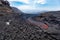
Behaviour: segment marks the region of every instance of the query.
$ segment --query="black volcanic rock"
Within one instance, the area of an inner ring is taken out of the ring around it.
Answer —
[[[45,12],[45,13],[40,14],[40,16],[34,16],[34,17],[28,18],[28,20],[30,22],[31,25],[36,25],[36,26],[39,26],[40,28],[48,34],[48,35],[52,35],[52,37],[54,37],[55,38],[55,40],[60,40],[60,11]],[[47,25],[48,26],[48,29],[44,29],[46,26],[44,27],[44,25]],[[41,28],[41,26],[44,27],[44,28]],[[40,22],[40,23],[39,23]]]
[[[35,26],[28,25],[25,20],[23,19],[23,15],[21,15],[23,13],[20,11],[18,9],[10,7],[10,6],[9,7],[5,5],[2,4],[0,4],[4,6],[0,6],[0,40],[35,40],[36,39],[36,40],[39,40],[43,38],[40,38],[39,34],[41,35],[41,33],[40,32],[43,32],[39,28],[36,28]],[[39,33],[39,34],[38,33]]]
[[[34,25],[27,24],[27,22],[29,23],[27,20],[28,18],[32,17],[30,15],[27,15],[26,14],[24,15],[24,13],[19,10],[17,8],[14,7],[6,6],[4,3],[0,5],[0,40],[60,40],[60,39],[57,39],[58,36],[56,37],[54,36],[55,34],[53,35],[50,34],[51,34],[43,31],[40,27]],[[60,17],[58,15],[55,15],[54,16],[49,18],[48,16],[46,17],[44,16],[43,19],[41,21],[45,22],[46,20],[48,22],[51,24],[49,21],[52,21],[53,22],[53,24],[56,24],[54,22],[58,21],[57,22],[60,21],[60,19],[59,19]],[[54,22],[53,22],[53,20],[50,20],[52,18],[53,19],[54,18],[55,19],[55,16],[57,16],[58,17],[58,19],[54,20]],[[57,13],[57,12],[54,12],[54,13]],[[10,4],[8,3],[7,5]],[[60,13],[59,11],[58,14]],[[45,20],[44,18],[46,18]],[[35,15],[34,18],[35,18]],[[26,18],[26,17],[28,17]],[[53,13],[53,12],[52,12]],[[33,15],[32,15],[33,16]],[[42,17],[42,16],[41,16]],[[40,19],[39,19],[40,20]],[[49,20],[48,20],[49,19]],[[38,21],[38,20],[37,20]],[[44,21],[43,20],[44,20]],[[58,24],[59,24],[59,23]]]

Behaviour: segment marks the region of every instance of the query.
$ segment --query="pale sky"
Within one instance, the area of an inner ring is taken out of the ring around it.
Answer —
[[[60,0],[7,0],[10,2],[11,6],[12,6],[16,7],[24,12],[31,11],[36,11],[41,10],[39,11],[48,10],[52,11],[50,10],[55,11],[53,10],[57,11],[55,10],[60,10]]]

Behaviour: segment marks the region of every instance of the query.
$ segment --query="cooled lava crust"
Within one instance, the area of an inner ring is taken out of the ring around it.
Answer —
[[[27,19],[29,24],[31,25],[35,25],[36,27],[40,27],[43,31],[54,35],[55,33],[55,37],[58,39],[60,39],[60,12],[59,11],[57,12],[49,12],[43,13],[38,16],[31,17]]]

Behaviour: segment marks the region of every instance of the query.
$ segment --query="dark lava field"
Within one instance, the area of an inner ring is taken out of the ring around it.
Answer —
[[[26,14],[22,12],[18,9],[14,7],[10,7],[8,1],[7,3],[3,2],[2,3],[1,5],[0,3],[0,40],[60,40],[60,11],[54,11],[46,12],[38,14]]]

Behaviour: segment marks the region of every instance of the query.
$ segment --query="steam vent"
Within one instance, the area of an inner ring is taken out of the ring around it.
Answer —
[[[21,11],[18,9],[14,7],[11,7],[8,1],[6,0],[0,0],[0,40],[60,40],[60,11],[54,11],[48,12],[37,14],[26,14]]]

